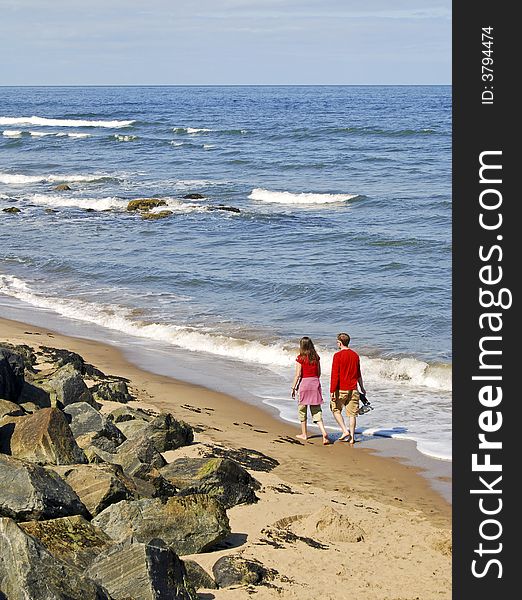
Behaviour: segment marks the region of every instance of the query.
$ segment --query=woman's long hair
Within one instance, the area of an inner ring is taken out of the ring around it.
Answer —
[[[319,356],[315,349],[312,339],[306,336],[301,338],[300,343],[300,356],[305,357],[310,364],[319,362]]]

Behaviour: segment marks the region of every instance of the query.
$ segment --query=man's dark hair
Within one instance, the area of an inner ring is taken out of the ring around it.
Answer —
[[[337,340],[341,342],[343,346],[348,347],[350,342],[350,336],[346,333],[339,333],[337,336]]]

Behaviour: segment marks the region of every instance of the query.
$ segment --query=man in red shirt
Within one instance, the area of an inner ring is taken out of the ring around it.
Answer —
[[[348,348],[350,341],[350,335],[341,332],[337,337],[338,350],[334,355],[332,364],[330,390],[330,406],[334,416],[342,431],[340,441],[349,441],[352,446],[355,441],[355,434],[356,418],[359,407],[359,393],[357,389],[358,383],[361,393],[366,393],[361,373],[359,354]],[[342,413],[344,407],[349,418],[349,431],[347,428]]]

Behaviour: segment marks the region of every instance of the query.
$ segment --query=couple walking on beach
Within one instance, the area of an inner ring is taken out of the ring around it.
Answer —
[[[359,408],[359,396],[358,385],[362,394],[366,394],[361,372],[359,355],[348,347],[350,342],[350,336],[345,333],[338,333],[337,338],[338,351],[334,355],[332,364],[330,384],[330,407],[337,422],[341,428],[342,434],[338,440],[348,442],[352,447],[355,442],[355,434],[356,418]],[[296,359],[295,373],[291,393],[293,399],[298,391],[298,412],[301,425],[301,433],[295,437],[304,440],[308,439],[307,424],[307,410],[309,409],[314,423],[319,427],[323,437],[323,445],[331,444],[323,423],[321,405],[323,401],[320,381],[321,371],[320,358],[311,339],[305,336],[300,339],[300,352]],[[344,409],[349,420],[349,428],[347,428],[342,413]]]

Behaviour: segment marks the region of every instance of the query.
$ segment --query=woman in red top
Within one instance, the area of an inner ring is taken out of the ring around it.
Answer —
[[[308,440],[307,425],[307,408],[309,406],[313,421],[319,428],[323,437],[323,444],[327,446],[330,442],[322,421],[322,414],[321,405],[323,402],[320,380],[321,371],[320,362],[320,358],[316,351],[313,343],[310,338],[305,336],[300,339],[300,353],[296,359],[295,374],[291,393],[293,398],[295,398],[296,390],[299,389],[299,395],[298,412],[301,425],[301,433],[295,437],[304,440]]]

